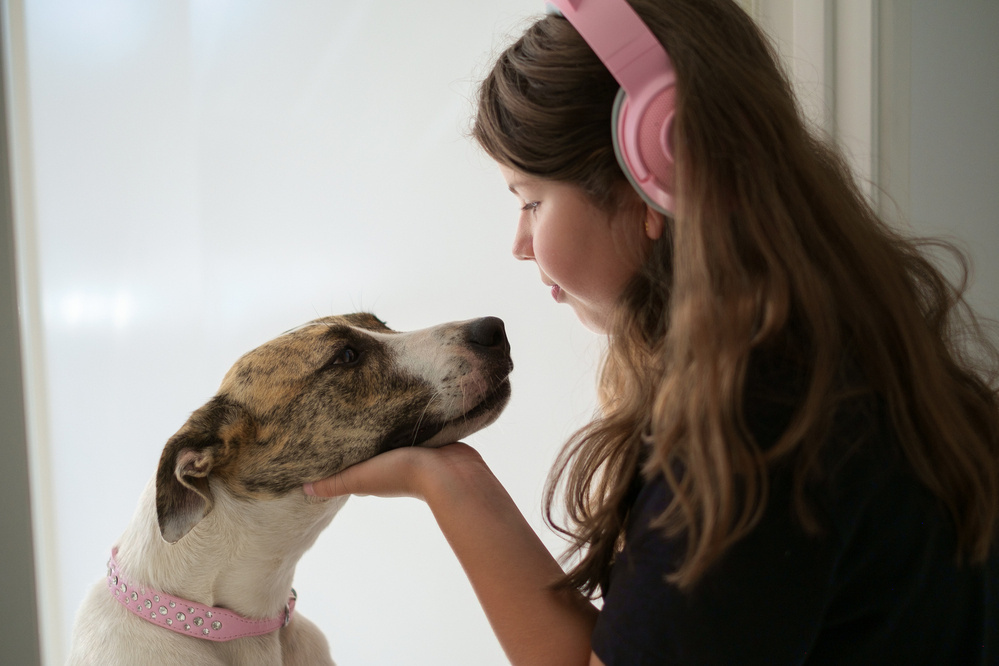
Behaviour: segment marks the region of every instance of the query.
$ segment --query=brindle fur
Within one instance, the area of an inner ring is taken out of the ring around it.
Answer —
[[[144,494],[135,518],[118,543],[121,570],[150,587],[208,605],[222,605],[250,617],[271,617],[282,609],[296,563],[344,502],[306,497],[300,488],[391,448],[410,445],[439,446],[459,439],[495,421],[509,398],[511,361],[502,322],[492,318],[453,323],[408,333],[395,333],[373,315],[363,313],[321,318],[290,331],[244,355],[226,375],[217,394],[191,417],[165,445],[157,471]],[[78,613],[70,664],[147,663],[152,649],[160,662],[209,664],[330,663],[325,640],[311,622],[299,617],[273,635],[214,644],[168,632],[128,613],[99,582]],[[134,645],[136,636],[146,636],[145,644]]]
[[[206,479],[208,471],[223,481],[234,495],[246,498],[263,498],[289,492],[306,482],[321,479],[396,445],[418,430],[422,421],[436,420],[434,399],[441,390],[425,376],[400,371],[393,339],[400,336],[371,314],[361,313],[315,320],[253,350],[242,357],[227,374],[217,395],[191,417],[187,424],[167,443],[161,458],[157,481],[157,510],[165,536],[172,537],[171,524],[183,531],[211,510],[212,500]],[[496,383],[487,397],[503,406],[510,395],[506,378],[512,368],[507,347],[491,357],[454,355],[446,361],[440,383],[446,386],[473,371],[471,359],[477,359],[487,380]],[[467,347],[470,322],[434,328],[433,344]],[[353,364],[333,363],[348,346],[359,356]],[[459,417],[470,411],[463,409],[449,417]]]

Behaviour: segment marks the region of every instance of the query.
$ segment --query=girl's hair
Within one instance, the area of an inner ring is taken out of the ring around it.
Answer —
[[[835,150],[809,132],[773,50],[754,22],[731,0],[629,0],[669,52],[679,75],[673,140],[677,164],[677,211],[643,268],[624,293],[609,339],[600,379],[601,413],[567,442],[549,478],[545,508],[550,524],[557,489],[564,490],[567,526],[557,528],[571,537],[576,561],[563,584],[596,594],[619,547],[627,510],[640,477],[663,474],[673,496],[660,521],[667,534],[684,540],[687,552],[670,577],[680,587],[691,586],[725,550],[755,526],[767,501],[769,471],[778,459],[792,465],[796,513],[806,529],[815,533],[820,525],[805,500],[806,482],[819,470],[819,452],[838,405],[849,395],[872,394],[885,403],[898,443],[916,474],[949,511],[956,528],[959,561],[983,562],[995,542],[999,520],[999,401],[996,390],[997,349],[963,300],[964,280],[954,286],[928,258],[928,250],[950,250],[966,276],[965,257],[948,243],[910,240],[880,221]],[[495,160],[528,174],[575,184],[599,206],[613,208],[634,197],[613,155],[610,115],[618,84],[565,19],[547,15],[502,54],[481,86],[473,135]],[[800,399],[788,426],[771,448],[761,449],[746,426],[743,406],[747,369],[757,353],[778,355],[803,375]]]

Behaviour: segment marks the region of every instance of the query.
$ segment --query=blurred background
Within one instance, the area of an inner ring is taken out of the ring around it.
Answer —
[[[6,152],[1,268],[4,276],[0,406],[3,416],[3,598],[11,600],[0,612],[0,662],[63,664],[76,608],[89,587],[101,579],[110,547],[127,524],[165,442],[215,391],[226,370],[243,352],[305,321],[329,314],[369,309],[399,331],[491,314],[505,319],[515,361],[513,402],[496,424],[470,438],[555,554],[564,546],[541,520],[541,493],[548,468],[563,441],[592,414],[601,340],[581,327],[569,309],[555,306],[532,265],[515,262],[510,253],[518,206],[489,159],[466,137],[477,82],[495,55],[544,9],[537,0],[384,2],[365,0],[8,0],[2,3]],[[999,5],[989,1],[747,0],[743,2],[777,42],[816,128],[842,144],[875,203],[898,225],[957,238],[976,262],[971,301],[991,318],[999,315],[999,182],[999,41]],[[353,497],[301,563],[296,578],[300,610],[325,631],[340,666],[400,664],[506,664],[461,569],[423,503]]]

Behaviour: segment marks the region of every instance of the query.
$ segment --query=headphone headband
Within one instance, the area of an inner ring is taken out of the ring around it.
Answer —
[[[649,78],[667,75],[671,84],[675,82],[675,75],[671,60],[662,45],[630,5],[624,0],[549,0],[576,29],[601,60],[628,95],[635,97]]]

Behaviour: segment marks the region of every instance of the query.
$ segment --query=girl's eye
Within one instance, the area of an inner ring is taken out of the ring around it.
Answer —
[[[338,355],[331,360],[331,365],[349,365],[355,363],[359,358],[359,353],[351,347],[346,347],[340,351]]]
[[[540,203],[539,201],[527,202],[524,206],[520,207],[522,211],[533,211],[537,209]]]

